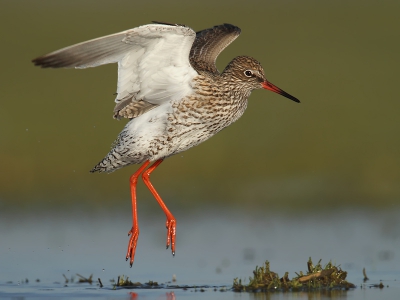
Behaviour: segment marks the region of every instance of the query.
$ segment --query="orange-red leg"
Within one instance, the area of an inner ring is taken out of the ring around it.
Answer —
[[[132,203],[132,216],[133,222],[131,230],[128,232],[128,236],[130,236],[126,258],[127,261],[130,257],[130,266],[132,266],[134,259],[137,242],[139,234],[139,230],[137,214],[136,191],[136,187],[138,178],[143,171],[149,165],[150,161],[146,161],[130,178],[130,183]]]
[[[175,218],[168,209],[155,189],[150,181],[150,174],[162,163],[163,159],[159,159],[145,171],[143,172],[142,177],[144,182],[157,201],[161,207],[165,214],[167,219],[166,223],[167,233],[167,241],[166,246],[167,250],[170,245],[171,245],[172,254],[175,255],[175,251],[176,229],[176,220]]]

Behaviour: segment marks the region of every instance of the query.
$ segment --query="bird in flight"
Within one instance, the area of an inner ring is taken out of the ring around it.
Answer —
[[[216,63],[217,56],[240,35],[241,30],[234,25],[224,24],[197,32],[184,25],[154,22],[154,24],[145,25],[64,48],[34,59],[33,63],[44,68],[75,68],[82,69],[112,63],[118,63],[118,78],[116,102],[113,114],[115,119],[128,118],[129,121],[117,138],[112,149],[91,171],[108,173],[133,164],[142,164],[130,178],[133,224],[128,234],[130,238],[126,257],[132,268],[139,231],[136,200],[136,185],[141,174],[145,184],[158,202],[166,216],[167,239],[166,248],[170,247],[175,256],[176,226],[176,219],[166,206],[150,181],[150,175],[162,162],[165,158],[189,149],[205,141],[240,118],[246,109],[251,92],[256,89],[265,89],[279,94],[296,102],[300,101],[271,83],[266,78],[261,63],[249,56],[236,56],[221,73],[217,70]]]

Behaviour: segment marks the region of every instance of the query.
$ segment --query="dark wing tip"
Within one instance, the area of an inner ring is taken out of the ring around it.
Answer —
[[[224,23],[223,26],[228,29],[228,30],[232,32],[236,32],[239,35],[241,33],[241,29],[238,27],[234,25],[228,23]]]
[[[151,21],[152,23],[157,24],[163,25],[174,26],[179,26],[188,27],[187,25],[175,23],[166,22],[158,21]]]
[[[50,63],[48,58],[45,56],[41,56],[36,58],[31,61],[35,66],[39,66],[43,68],[47,68],[51,67],[51,63]]]
[[[40,65],[38,62],[38,58],[36,58],[30,61],[36,66]]]
[[[52,55],[43,55],[45,56],[38,57],[32,60],[31,62],[36,66],[38,66],[42,68],[57,68],[68,67],[69,65],[68,61],[57,59]]]
[[[215,32],[216,30],[228,32],[226,33],[234,33],[237,35],[239,35],[241,33],[241,29],[238,27],[234,25],[227,23],[225,23],[221,25],[216,25],[211,28],[210,28],[196,32],[197,35],[205,35],[210,33],[211,32]]]
[[[196,38],[192,46],[190,54],[190,61],[193,68],[199,72],[203,71],[214,74],[220,74],[215,64],[215,62],[219,54],[232,42],[238,37],[241,31],[239,27],[226,23],[214,26],[213,27],[196,32]]]

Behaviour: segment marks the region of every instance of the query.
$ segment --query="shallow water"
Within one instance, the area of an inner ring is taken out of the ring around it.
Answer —
[[[384,297],[388,299],[400,293],[400,212],[322,212],[299,216],[281,216],[258,213],[241,215],[237,212],[208,210],[196,213],[177,214],[177,248],[175,258],[165,247],[164,217],[161,213],[156,215],[140,216],[140,236],[134,264],[132,269],[124,259],[128,239],[126,235],[130,225],[129,212],[112,212],[90,217],[77,213],[61,216],[14,217],[2,217],[0,223],[1,244],[0,249],[0,297],[18,297],[22,299],[50,297],[64,298],[77,297],[83,298],[170,299],[202,298],[221,299],[295,299],[334,298],[373,299]],[[290,279],[297,272],[307,270],[306,262],[311,255],[315,264],[321,258],[323,265],[330,260],[348,272],[348,280],[358,286],[355,290],[343,291],[253,294],[235,293],[229,290],[235,277],[248,279],[256,265],[261,265],[266,260],[270,261],[271,269],[281,276],[288,270]],[[164,289],[112,290],[111,278],[115,280],[121,275],[129,276],[131,281],[144,283],[151,280],[165,285]],[[186,290],[166,287],[175,284],[181,286],[207,286],[204,292],[190,288]],[[87,278],[93,273],[93,284],[79,283],[77,273]],[[369,280],[362,289],[362,270],[365,266]],[[384,284],[384,289],[370,288],[370,284],[378,284],[381,279]],[[74,283],[66,283],[63,274],[69,279],[74,278]],[[98,286],[98,277],[102,280],[104,288]],[[225,293],[219,291],[222,286],[229,288]],[[177,281],[171,282],[174,274]]]

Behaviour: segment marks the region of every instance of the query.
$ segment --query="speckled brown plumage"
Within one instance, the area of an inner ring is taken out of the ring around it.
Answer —
[[[234,122],[243,114],[247,106],[247,100],[252,90],[261,87],[260,83],[266,81],[261,64],[253,58],[245,56],[238,56],[230,63],[221,74],[216,74],[212,77],[199,75],[193,79],[193,92],[180,100],[172,102],[170,107],[166,113],[166,119],[161,122],[163,127],[160,133],[150,139],[134,132],[128,124],[118,137],[114,147],[104,159],[91,170],[91,172],[112,172],[129,164],[140,164],[147,160],[153,161],[179,153],[199,144]],[[252,70],[254,76],[249,78],[244,75],[244,70]],[[143,147],[142,142],[145,138],[149,146]],[[150,124],[153,119],[148,120]]]
[[[118,119],[125,118],[132,119],[137,117],[158,106],[158,105],[153,104],[142,100],[136,100],[132,97],[128,97],[128,99],[123,100],[119,103],[118,103],[114,109],[114,118],[120,120]]]

